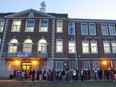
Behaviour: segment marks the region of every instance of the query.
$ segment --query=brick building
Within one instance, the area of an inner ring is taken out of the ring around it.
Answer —
[[[92,19],[88,19],[68,18],[68,14],[46,13],[44,7],[44,6],[39,11],[32,9],[30,9],[16,13],[0,13],[0,67],[0,76],[7,76],[12,73],[13,70],[22,68],[25,69],[53,69],[51,68],[60,69],[64,69],[68,68],[71,69],[76,68],[80,70],[81,68],[88,69],[88,68],[93,69],[98,68],[96,69],[103,68],[101,69],[112,68],[116,68],[116,20],[112,20]]]

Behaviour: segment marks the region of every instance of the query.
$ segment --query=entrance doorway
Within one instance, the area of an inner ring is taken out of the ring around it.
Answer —
[[[32,63],[29,63],[25,62],[27,63],[22,63],[22,69],[27,70],[31,69],[32,65]]]

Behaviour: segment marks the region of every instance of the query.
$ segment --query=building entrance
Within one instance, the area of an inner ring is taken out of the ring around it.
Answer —
[[[31,69],[32,65],[32,63],[30,63],[24,62],[26,63],[22,63],[22,69],[27,70]]]

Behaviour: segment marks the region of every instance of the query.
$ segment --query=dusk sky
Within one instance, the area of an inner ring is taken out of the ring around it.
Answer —
[[[46,12],[57,13],[68,13],[69,17],[72,18],[86,18],[103,19],[116,19],[116,0],[44,0],[45,1],[47,5],[46,8]],[[43,0],[0,0],[0,13],[9,12],[18,12],[32,8],[33,9],[39,10],[40,8],[40,4]]]

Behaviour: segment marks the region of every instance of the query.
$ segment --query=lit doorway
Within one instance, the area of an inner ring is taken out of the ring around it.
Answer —
[[[31,69],[32,65],[32,63],[27,62],[29,63],[25,62],[27,63],[22,63],[22,68],[23,70],[27,70]]]

